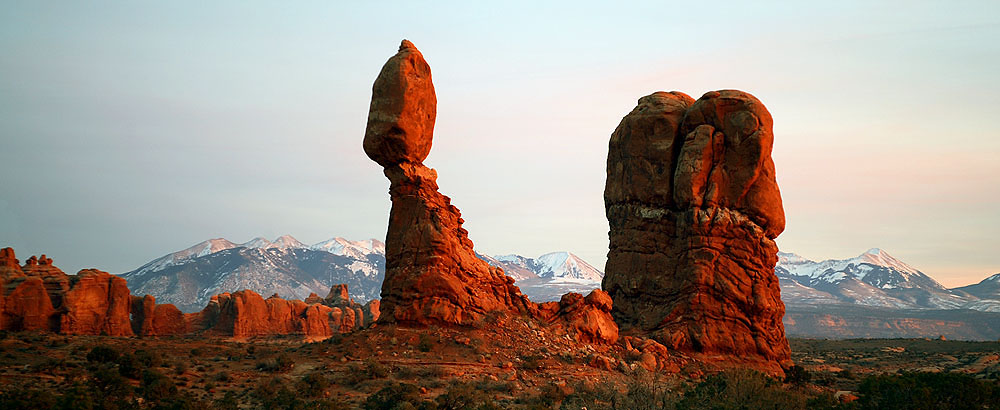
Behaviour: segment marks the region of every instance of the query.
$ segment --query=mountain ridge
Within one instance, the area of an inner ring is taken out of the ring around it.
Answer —
[[[212,294],[250,289],[265,295],[276,293],[285,298],[303,299],[311,293],[324,294],[333,284],[346,283],[360,303],[379,298],[385,266],[385,245],[377,239],[353,240],[336,237],[310,245],[300,242],[289,234],[271,240],[255,238],[243,243],[235,243],[224,238],[214,238],[157,258],[135,270],[122,274],[136,293],[148,293],[157,297],[159,303],[173,303],[186,312],[200,309]],[[872,248],[855,257],[814,261],[793,253],[779,252],[779,262],[775,269],[789,318],[799,317],[798,323],[785,323],[792,328],[805,326],[800,313],[821,306],[842,306],[838,312],[861,312],[865,309],[880,309],[914,317],[910,312],[929,310],[944,312],[966,310],[1000,313],[1000,274],[992,275],[975,284],[949,289],[919,270],[879,248]],[[558,250],[532,258],[514,254],[492,256],[477,254],[479,258],[492,265],[503,268],[525,295],[537,302],[558,300],[567,292],[586,293],[601,286],[602,271],[570,252]],[[851,334],[869,334],[854,328]],[[972,331],[956,335],[978,334]]]

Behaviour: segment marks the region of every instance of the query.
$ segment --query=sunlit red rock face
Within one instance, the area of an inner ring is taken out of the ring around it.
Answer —
[[[671,348],[760,358],[769,363],[790,364],[790,353],[781,319],[784,311],[774,267],[777,262],[775,239],[784,229],[783,209],[770,154],[773,140],[771,115],[755,97],[741,91],[725,90],[707,93],[696,101],[681,92],[658,92],[640,99],[637,107],[623,119],[610,138],[605,196],[606,211],[610,226],[610,247],[603,286],[614,301],[613,315],[623,331],[645,333]]]
[[[385,168],[384,172],[390,181],[391,210],[386,240],[387,267],[381,295],[381,320],[388,322],[418,324],[432,323],[470,325],[484,318],[487,313],[529,313],[537,309],[502,271],[477,258],[458,209],[450,204],[450,199],[438,192],[436,172],[422,164],[430,150],[436,113],[436,100],[429,67],[422,55],[409,41],[403,40],[398,53],[387,61],[375,82],[364,143],[365,154]]]
[[[559,302],[547,302],[539,305],[541,317],[549,321],[551,326],[564,328],[578,340],[586,342],[601,342],[614,343],[618,338],[619,329],[611,314],[612,306],[612,301],[609,295],[601,289],[595,289],[585,297],[577,293],[566,293]]]
[[[18,265],[12,248],[5,248],[0,253],[0,280],[3,284],[0,307],[0,330],[27,330],[59,332],[65,334],[83,334],[119,336],[129,336],[133,334],[130,319],[131,298],[125,280],[106,272],[90,269],[80,271],[78,275],[68,276],[52,264],[52,258],[31,256],[23,267]]]
[[[53,265],[50,258],[30,258],[24,266],[19,265],[11,248],[0,249],[0,330],[46,331],[67,334],[123,336],[160,336],[199,333],[203,332],[240,339],[276,335],[300,335],[309,340],[324,339],[334,334],[359,330],[378,318],[378,303],[359,305],[350,299],[345,285],[335,286],[331,291],[337,298],[311,299],[311,303],[274,297],[266,299],[249,290],[216,295],[200,313],[184,314],[172,304],[156,305],[154,296],[131,296],[124,279],[95,269],[82,270],[76,275],[67,275]]]

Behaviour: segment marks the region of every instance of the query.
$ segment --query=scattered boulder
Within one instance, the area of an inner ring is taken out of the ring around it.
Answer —
[[[404,39],[397,54],[386,63],[374,84],[367,128],[363,145],[367,155],[382,166],[390,184],[391,209],[386,240],[386,272],[381,294],[381,321],[410,324],[448,324],[471,325],[483,319],[487,313],[530,313],[535,307],[500,269],[492,267],[477,257],[458,209],[452,205],[450,199],[438,192],[436,172],[422,164],[430,150],[436,113],[436,100],[429,66],[414,45]]]
[[[774,239],[784,230],[784,214],[770,154],[773,142],[772,118],[762,103],[748,93],[732,90],[707,93],[696,101],[681,92],[658,92],[640,99],[636,108],[624,117],[610,138],[605,195],[606,211],[610,226],[610,248],[602,287],[614,299],[612,314],[623,330],[647,334],[671,348],[700,352],[760,357],[766,362],[790,364],[790,352],[781,321],[784,311],[774,267],[778,259]]]

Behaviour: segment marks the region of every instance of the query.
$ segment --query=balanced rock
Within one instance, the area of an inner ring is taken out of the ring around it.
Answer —
[[[725,90],[707,93],[696,101],[680,92],[658,92],[640,99],[637,107],[623,119],[610,138],[605,195],[606,211],[610,226],[610,249],[602,288],[613,298],[613,315],[623,330],[647,334],[671,348],[703,352],[760,357],[766,363],[788,365],[790,353],[782,322],[784,308],[774,270],[778,251],[773,239],[784,230],[784,215],[770,152],[773,144],[772,117],[759,100],[741,91]]]
[[[420,52],[410,41],[403,40],[397,53],[385,63],[373,86],[373,91],[366,131],[363,144],[366,155],[384,167],[388,167],[406,162],[421,163],[430,152],[436,115],[436,97],[433,86],[430,68]]]
[[[452,205],[450,199],[438,192],[436,172],[421,163],[430,150],[436,111],[436,101],[429,67],[418,50],[408,41],[404,40],[398,53],[387,62],[375,82],[363,148],[369,157],[384,167],[384,172],[390,181],[390,195],[392,203],[386,240],[386,271],[381,294],[381,321],[417,324],[441,323],[469,325],[484,318],[487,313],[527,313],[537,309],[502,271],[477,258],[458,209]]]

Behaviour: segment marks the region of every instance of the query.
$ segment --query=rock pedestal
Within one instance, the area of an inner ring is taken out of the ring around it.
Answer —
[[[386,273],[381,295],[381,321],[416,324],[447,324],[470,325],[482,319],[489,313],[527,313],[537,309],[502,271],[477,258],[458,209],[451,204],[449,198],[438,192],[436,171],[421,164],[430,151],[436,114],[436,100],[429,67],[422,55],[409,41],[403,40],[398,53],[385,64],[374,84],[367,129],[363,145],[367,155],[382,166],[390,182],[391,211],[386,239]]]
[[[669,347],[700,352],[758,357],[772,363],[789,363],[790,353],[782,322],[784,308],[774,267],[777,261],[777,248],[773,240],[784,228],[783,210],[770,154],[773,140],[771,115],[755,97],[741,91],[727,90],[707,93],[696,101],[684,94],[659,92],[640,99],[637,107],[623,119],[610,138],[605,196],[606,211],[610,226],[610,247],[603,286],[613,300],[613,315],[623,330],[647,334]]]

